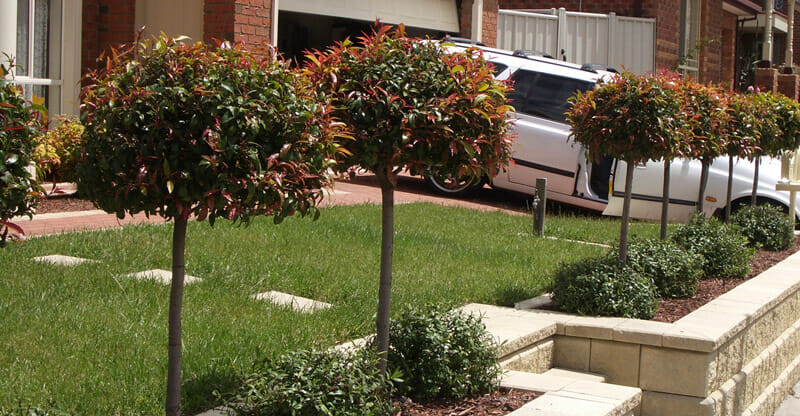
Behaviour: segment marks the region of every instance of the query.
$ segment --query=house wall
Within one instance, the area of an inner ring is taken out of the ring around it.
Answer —
[[[483,0],[483,8],[482,31],[481,41],[490,47],[497,47],[497,27],[498,11],[501,0]],[[472,13],[474,0],[462,0],[460,13],[460,36],[472,39],[477,38],[472,33]]]
[[[82,31],[81,73],[85,73],[97,67],[96,61],[99,55],[110,46],[133,41],[135,33],[135,0],[83,0]]]
[[[258,45],[265,42],[271,44],[273,0],[205,0],[204,31],[204,41],[210,42],[214,39],[242,42],[249,45]]]

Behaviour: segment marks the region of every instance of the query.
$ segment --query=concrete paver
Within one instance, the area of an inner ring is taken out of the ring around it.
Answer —
[[[774,416],[796,416],[800,415],[800,382],[795,385],[790,393],[784,400],[776,411]]]
[[[140,280],[155,280],[166,285],[171,283],[172,279],[172,272],[167,270],[159,269],[149,270],[125,275],[128,277]],[[200,278],[186,274],[185,273],[184,281],[184,285],[190,284],[202,281]]]
[[[270,291],[251,296],[257,300],[265,300],[278,305],[288,306],[297,311],[305,313],[311,313],[316,311],[331,308],[331,304],[289,294],[276,291]]]
[[[87,263],[98,263],[96,260],[56,254],[54,255],[41,256],[33,258],[33,260],[39,262],[48,263],[61,266],[72,266]]]

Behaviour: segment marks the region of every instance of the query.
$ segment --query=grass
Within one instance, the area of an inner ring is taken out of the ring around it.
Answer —
[[[155,268],[170,269],[171,223],[41,237],[0,250],[0,335],[0,408],[25,403],[51,406],[75,414],[162,414],[166,375],[168,286],[125,278],[124,274]],[[372,332],[376,313],[380,231],[379,206],[327,207],[317,222],[294,217],[277,226],[265,217],[244,228],[220,221],[212,228],[206,223],[190,223],[187,239],[187,272],[204,280],[186,287],[183,308],[183,401],[185,414],[195,414],[215,404],[213,390],[228,392],[237,385],[237,374],[247,373],[254,360],[297,348],[324,347]],[[542,293],[558,263],[603,253],[599,247],[530,236],[531,218],[426,204],[397,206],[392,310],[395,314],[412,304],[439,303],[453,306],[473,302],[504,305]],[[556,217],[547,219],[548,235],[610,244],[618,237],[619,221],[594,217]],[[334,304],[333,309],[305,315],[250,299],[252,294],[274,289]],[[33,256],[61,254],[94,259],[100,263],[65,267],[34,262]],[[655,224],[633,223],[630,233],[653,237],[659,232]]]

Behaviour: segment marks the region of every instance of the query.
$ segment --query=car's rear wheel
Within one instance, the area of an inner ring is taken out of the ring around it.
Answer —
[[[429,175],[425,177],[426,181],[436,193],[447,196],[456,197],[462,197],[467,196],[473,193],[484,185],[484,179],[481,177],[470,176],[458,178],[451,176]]]

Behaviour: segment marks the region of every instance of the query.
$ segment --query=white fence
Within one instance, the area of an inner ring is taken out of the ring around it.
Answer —
[[[543,10],[500,10],[498,18],[498,47],[509,50],[524,49],[541,51],[560,59],[564,56],[569,62],[603,64],[641,74],[655,70],[655,19],[637,18],[617,16],[613,13],[607,15],[587,13],[569,12],[562,8]]]

